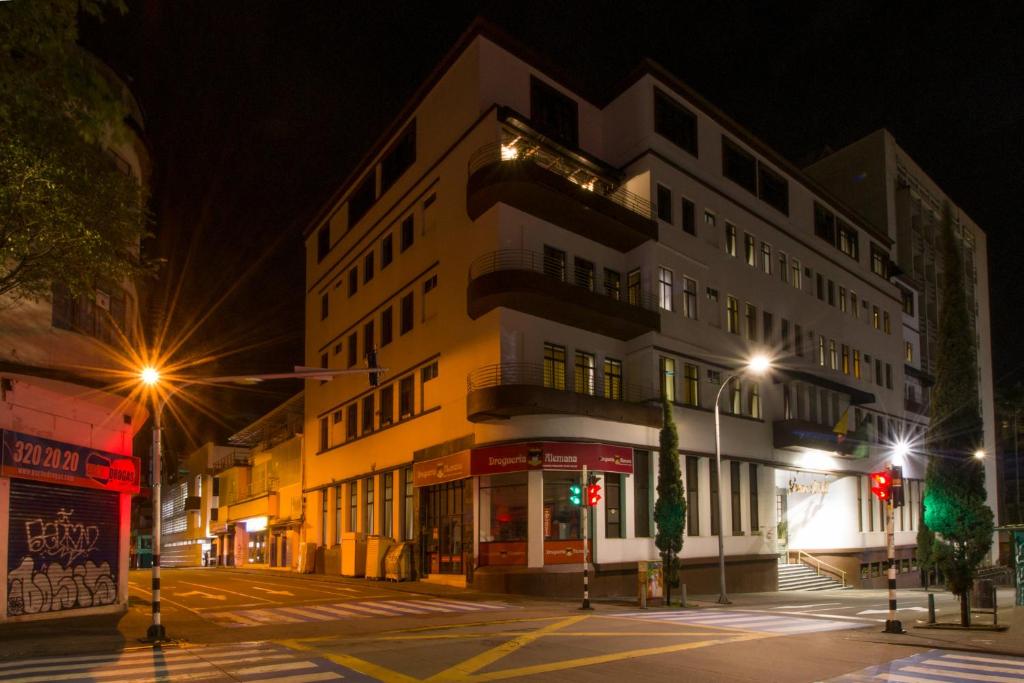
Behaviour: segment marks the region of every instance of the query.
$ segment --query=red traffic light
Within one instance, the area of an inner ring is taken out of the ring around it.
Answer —
[[[595,484],[587,485],[587,505],[591,507],[595,507],[601,498],[600,491],[600,484]]]
[[[871,493],[876,496],[879,500],[886,501],[890,500],[892,496],[892,479],[888,471],[872,472],[870,475]]]

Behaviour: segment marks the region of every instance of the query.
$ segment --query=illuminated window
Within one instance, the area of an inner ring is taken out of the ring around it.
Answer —
[[[666,268],[660,266],[658,270],[659,288],[659,307],[664,310],[673,311],[673,272]]]
[[[566,352],[565,347],[545,342],[544,349],[543,376],[544,386],[550,388],[561,390],[565,389]]]
[[[913,362],[913,344],[909,341],[905,341],[905,359],[907,363]]]
[[[738,301],[735,297],[727,295],[727,331],[734,334],[739,334],[739,310]]]
[[[668,402],[674,402],[676,397],[675,388],[675,360],[670,358],[662,357],[659,359],[661,382],[661,387],[662,395]]]
[[[841,311],[845,313],[848,307],[847,302],[847,298],[846,291],[845,287],[841,286],[839,288],[839,306]]]
[[[615,359],[607,358],[603,361],[604,384],[603,391],[605,398],[609,399],[618,400],[622,400],[622,365],[621,361]]]
[[[818,360],[819,366],[824,367],[826,366],[826,342],[824,336],[819,335],[818,340]]]
[[[730,256],[735,257],[737,253],[737,231],[735,225],[727,222],[725,232],[726,232],[725,247],[726,253]]]
[[[771,246],[766,243],[762,242],[761,247],[761,260],[762,270],[765,274],[770,275],[772,269]]]
[[[779,251],[778,254],[778,266],[780,278],[781,281],[788,284],[789,274],[787,255],[783,252]]]
[[[755,238],[750,233],[745,233],[744,238],[745,260],[748,266],[754,267],[756,266],[755,247]]]
[[[684,391],[683,401],[686,405],[695,406],[700,406],[699,385],[699,368],[695,365],[687,363],[684,366],[684,383],[683,385]]]
[[[853,374],[854,378],[859,379],[861,378],[861,368],[860,351],[855,349],[853,351]]]
[[[851,374],[850,373],[850,356],[849,352],[850,350],[847,345],[843,344],[841,347],[841,362],[842,372],[847,375]]]
[[[697,282],[690,278],[684,277],[682,291],[682,313],[685,318],[697,320]]]
[[[829,339],[829,349],[830,369],[834,370],[838,370],[838,363],[836,341],[833,339]]]
[[[748,302],[745,307],[746,328],[747,338],[751,341],[757,341],[758,336],[757,331],[757,327],[758,319],[756,306]]]
[[[872,306],[872,325],[875,330],[879,330],[881,327],[880,309],[876,306]]]
[[[883,311],[883,330],[885,334],[891,334],[891,322],[890,315],[888,311]]]
[[[802,289],[802,271],[800,263],[797,259],[793,258],[791,261],[791,274],[790,281],[794,288],[798,289]]]
[[[595,392],[595,383],[596,363],[594,354],[580,351],[576,351],[575,355],[574,370],[574,392],[593,396]]]
[[[749,400],[749,415],[754,418],[760,419],[762,417],[761,408],[761,403],[759,389],[759,385],[756,383],[751,383],[748,396]]]

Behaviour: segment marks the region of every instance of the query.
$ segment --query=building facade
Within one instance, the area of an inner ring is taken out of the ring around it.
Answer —
[[[724,533],[731,590],[775,590],[779,556],[799,549],[828,561],[852,585],[883,585],[884,538],[881,506],[870,496],[866,474],[893,461],[893,444],[916,427],[904,418],[905,365],[901,291],[889,276],[894,239],[843,203],[656,64],[646,63],[611,94],[595,95],[575,87],[496,29],[477,23],[459,42],[307,230],[307,366],[365,369],[371,349],[385,372],[374,385],[364,373],[306,385],[305,540],[331,547],[350,531],[417,541],[419,575],[500,590],[554,593],[579,591],[582,551],[581,511],[568,498],[585,465],[604,487],[589,528],[597,593],[633,593],[637,560],[657,560],[654,523],[661,397],[669,399],[678,431],[689,510],[682,578],[693,592],[717,588],[717,533]],[[910,580],[923,476],[922,462],[906,458],[907,502],[895,521],[902,582]],[[770,353],[776,362],[770,378],[732,377],[754,353]],[[722,483],[714,473],[714,400],[722,382]]]
[[[215,559],[214,541],[216,537],[211,530],[211,523],[216,521],[216,511],[219,507],[218,480],[214,473],[216,467],[225,462],[233,462],[238,448],[207,443],[194,451],[187,457],[176,477],[165,484],[161,502],[161,566],[180,567],[209,566]]]

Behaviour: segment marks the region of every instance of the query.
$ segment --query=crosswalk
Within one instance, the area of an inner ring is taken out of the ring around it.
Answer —
[[[898,683],[1020,683],[1024,678],[1024,658],[978,653],[932,650],[831,679],[829,683],[877,683],[887,681]]]
[[[265,642],[244,642],[223,646],[172,648],[142,648],[106,654],[34,658],[0,663],[0,681],[13,683],[74,682],[94,681],[100,683],[165,680],[182,681],[244,681],[254,683],[286,680],[290,683],[308,683],[339,680],[364,682],[375,680],[324,659],[308,657],[282,646]]]
[[[789,634],[794,634],[852,629],[868,626],[868,623],[853,620],[845,621],[807,618],[768,614],[761,612],[747,612],[717,609],[683,610],[633,612],[618,614],[620,616],[664,623],[710,626],[749,631]]]
[[[509,608],[507,604],[495,602],[478,602],[449,599],[412,599],[398,600],[351,601],[326,604],[211,612],[204,613],[205,617],[231,627],[250,627],[321,621],[331,621],[366,618],[423,615],[433,615],[445,613],[485,612]]]

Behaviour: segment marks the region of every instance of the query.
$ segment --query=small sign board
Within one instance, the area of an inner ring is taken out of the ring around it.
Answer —
[[[0,458],[0,475],[17,478],[125,493],[138,493],[140,488],[140,459],[134,456],[117,454],[12,431],[4,430]]]

